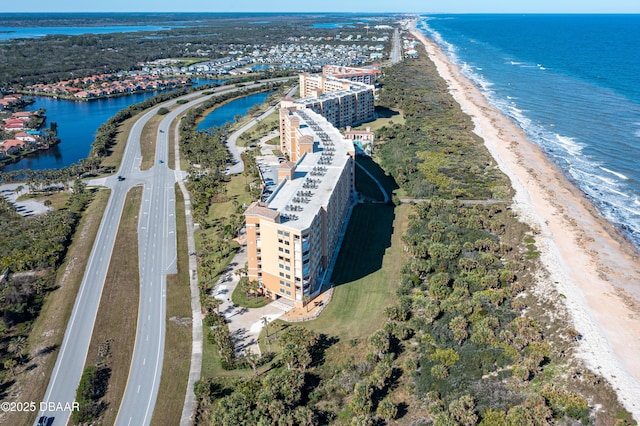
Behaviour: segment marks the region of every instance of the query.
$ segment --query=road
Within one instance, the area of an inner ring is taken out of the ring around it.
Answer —
[[[393,35],[392,44],[390,55],[390,60],[391,64],[398,63],[402,58],[402,49],[400,41],[400,33],[398,28],[396,28]]]
[[[157,396],[161,373],[164,348],[166,289],[166,274],[176,272],[175,202],[174,183],[181,177],[167,167],[168,151],[168,129],[171,122],[178,114],[207,100],[210,96],[200,97],[198,93],[185,96],[192,102],[181,105],[169,114],[161,123],[156,150],[156,164],[150,170],[140,171],[141,156],[140,138],[144,125],[155,115],[160,107],[176,104],[176,99],[146,112],[133,126],[128,139],[121,165],[117,174],[126,178],[119,182],[115,175],[99,181],[111,189],[111,195],[104,213],[54,368],[43,401],[60,405],[49,405],[38,416],[54,417],[55,426],[67,424],[71,413],[68,407],[72,405],[85,363],[101,296],[127,192],[135,185],[144,185],[143,200],[139,217],[138,235],[140,270],[140,299],[136,340],[127,388],[118,415],[117,424],[142,426],[149,424]],[[226,87],[216,88],[216,93],[222,93],[239,89]]]
[[[238,174],[244,172],[244,164],[240,154],[247,148],[242,148],[237,146],[237,139],[248,130],[256,124],[271,115],[279,105],[279,103],[268,109],[258,117],[252,119],[246,123],[240,128],[229,136],[227,140],[227,147],[232,157],[233,165],[228,169],[228,174]],[[283,97],[291,97],[297,91],[297,85],[293,85],[292,89]]]

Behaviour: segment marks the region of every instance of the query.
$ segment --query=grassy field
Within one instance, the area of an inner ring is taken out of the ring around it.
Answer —
[[[101,298],[87,358],[87,365],[102,365],[110,369],[107,392],[102,399],[107,405],[102,417],[102,424],[114,424],[128,380],[136,333],[139,297],[139,275],[137,229],[138,219],[142,196],[142,187],[134,187],[127,196]]]
[[[275,111],[263,120],[261,122],[257,123],[245,132],[242,136],[238,138],[237,143],[238,146],[246,146],[251,143],[267,135],[268,132],[272,130],[277,130],[279,125],[279,111]]]
[[[177,232],[178,274],[167,276],[166,304],[166,317],[167,317],[163,366],[158,396],[152,418],[151,425],[178,425],[180,421],[188,380],[190,366],[192,338],[191,323],[192,318],[188,252],[187,243],[187,234],[184,207],[184,199],[182,193],[176,183],[176,218]]]
[[[375,110],[376,114],[378,118],[372,122],[365,123],[361,125],[353,128],[359,130],[364,130],[368,127],[370,127],[372,131],[378,130],[384,126],[391,126],[394,124],[399,124],[401,125],[405,123],[405,119],[402,112],[396,111],[383,107],[378,106]]]
[[[79,289],[92,246],[111,192],[104,190],[96,193],[95,197],[85,212],[73,237],[73,241],[68,250],[64,262],[58,270],[56,280],[58,288],[47,297],[39,317],[35,322],[28,340],[29,353],[30,357],[29,369],[19,372],[15,387],[20,401],[43,401],[47,383],[53,369],[66,328],[67,323],[72,311],[76,295]],[[37,413],[32,413],[28,415],[16,411],[0,414],[0,424],[15,425],[31,425],[35,422]]]
[[[26,200],[31,199],[41,202],[46,205],[46,204],[50,203],[50,207],[57,210],[58,209],[64,208],[66,203],[69,198],[69,193],[62,191],[60,192],[53,192],[49,194],[33,193],[29,193],[18,196],[18,201],[22,201]]]
[[[106,168],[110,167],[116,169],[120,166],[124,153],[129,135],[134,124],[141,116],[137,115],[128,119],[118,127],[118,134],[114,145],[110,149],[109,155],[102,159],[102,166]]]
[[[338,338],[342,341],[367,337],[383,325],[385,319],[382,312],[385,307],[394,303],[396,282],[399,276],[404,254],[401,237],[406,229],[410,207],[405,205],[396,207],[380,204],[363,203],[356,206],[353,211],[332,278],[335,287],[332,301],[323,312],[318,319],[304,323],[305,326],[320,333],[325,333]]]
[[[248,297],[246,293],[240,288],[240,285],[237,285],[234,290],[231,297],[232,302],[236,305],[241,307],[254,308],[259,308],[267,305],[273,301],[265,297]]]
[[[157,142],[159,124],[166,116],[156,114],[146,123],[141,133],[140,146],[142,158],[140,169],[142,171],[150,169],[155,164],[155,154]],[[163,160],[168,161],[168,158]]]

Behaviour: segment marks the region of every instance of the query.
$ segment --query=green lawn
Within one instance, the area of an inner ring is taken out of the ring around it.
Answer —
[[[403,263],[403,247],[401,236],[406,228],[410,207],[405,205],[396,207],[380,204],[365,203],[355,206],[332,278],[335,288],[332,301],[318,319],[303,323],[306,327],[338,338],[342,341],[366,337],[381,327],[385,320],[382,312],[385,307],[394,303],[396,299],[395,289],[400,278],[400,269]]]
[[[248,297],[246,293],[240,288],[240,283],[235,288],[232,294],[231,299],[234,304],[241,307],[254,308],[259,308],[267,305],[273,301],[265,297],[255,296]]]

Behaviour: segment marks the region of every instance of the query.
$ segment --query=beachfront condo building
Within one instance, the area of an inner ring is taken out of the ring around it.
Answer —
[[[350,126],[356,126],[362,123],[373,120],[375,116],[375,101],[374,86],[358,82],[330,77],[320,74],[303,73],[299,75],[300,99],[294,100],[289,98],[283,99],[281,106],[286,107],[291,106],[302,107],[310,109],[326,118],[334,127],[343,128]]]
[[[268,200],[254,203],[245,210],[249,279],[258,281],[267,296],[273,299],[283,298],[302,304],[308,296],[312,298],[319,293],[329,277],[325,276],[339,248],[339,242],[348,213],[355,200],[354,171],[354,149],[352,141],[345,139],[335,127],[323,117],[311,110],[290,107],[280,109],[280,125],[286,129],[287,138],[286,147],[291,161],[282,161],[278,167],[278,184]]]

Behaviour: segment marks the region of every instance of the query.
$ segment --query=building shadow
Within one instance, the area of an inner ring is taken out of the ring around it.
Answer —
[[[386,249],[390,247],[393,230],[393,224],[395,217],[394,206],[385,204],[364,202],[354,207],[344,239],[333,272],[331,282],[337,286],[355,281],[381,269]]]

